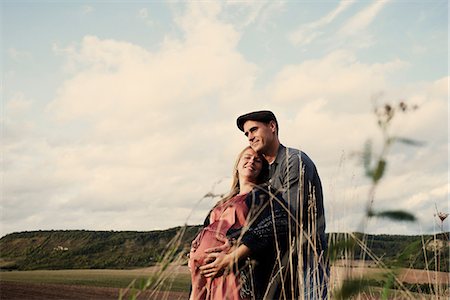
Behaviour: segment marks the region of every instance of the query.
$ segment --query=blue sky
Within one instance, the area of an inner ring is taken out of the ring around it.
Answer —
[[[0,234],[26,230],[51,229],[134,230],[162,229],[187,223],[199,224],[217,199],[199,199],[212,189],[217,193],[226,191],[235,156],[247,143],[235,126],[236,117],[251,110],[272,109],[280,121],[280,140],[286,145],[303,149],[316,163],[324,184],[328,231],[356,231],[362,215],[369,185],[358,162],[352,156],[370,137],[377,146],[380,138],[372,112],[374,104],[406,102],[420,105],[420,110],[396,118],[392,133],[425,141],[425,146],[412,149],[397,144],[390,153],[388,173],[378,188],[376,207],[380,209],[406,208],[415,213],[420,221],[413,224],[377,220],[368,224],[367,231],[375,233],[419,233],[436,231],[436,209],[448,212],[448,1],[352,1],[201,1],[194,2],[166,1],[2,1],[2,103],[3,177]]]

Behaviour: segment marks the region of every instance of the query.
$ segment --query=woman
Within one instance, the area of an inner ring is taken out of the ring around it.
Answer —
[[[268,281],[275,259],[271,259],[263,264],[260,264],[256,283],[245,279],[253,276],[247,276],[236,267],[245,258],[249,257],[261,260],[263,255],[267,261],[267,254],[274,258],[274,240],[272,216],[281,221],[276,224],[282,236],[285,225],[283,213],[276,201],[270,201],[269,196],[260,185],[264,182],[268,172],[268,162],[248,146],[239,155],[234,167],[232,187],[228,195],[217,203],[205,221],[205,226],[192,243],[189,262],[191,272],[192,288],[190,299],[246,299],[253,295],[250,286],[261,291]],[[233,237],[238,237],[238,245],[232,249],[225,247]],[[270,209],[276,207],[275,212]],[[247,230],[242,230],[243,226]]]

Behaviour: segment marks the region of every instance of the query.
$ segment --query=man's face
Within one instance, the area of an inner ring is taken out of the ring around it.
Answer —
[[[243,128],[244,128],[244,132],[248,139],[250,145],[253,150],[259,153],[264,154],[267,149],[274,143],[274,139],[276,132],[276,126],[273,121],[268,124],[261,122],[249,120],[245,122]]]

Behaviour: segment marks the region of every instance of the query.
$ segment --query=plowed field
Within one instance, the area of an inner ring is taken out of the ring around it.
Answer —
[[[0,299],[5,300],[56,300],[82,300],[86,299],[99,300],[119,299],[120,288],[113,288],[86,286],[58,284],[26,283],[20,282],[1,282]],[[141,294],[137,299],[166,299],[170,300],[183,299],[187,299],[189,295],[183,292],[161,292],[158,294],[151,294],[151,292],[146,292],[145,294]]]

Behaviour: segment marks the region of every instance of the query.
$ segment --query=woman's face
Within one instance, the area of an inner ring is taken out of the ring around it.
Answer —
[[[248,181],[252,182],[256,182],[256,180],[262,169],[263,162],[260,156],[253,150],[250,148],[245,150],[240,159],[238,163],[238,172],[240,177],[245,177]]]

